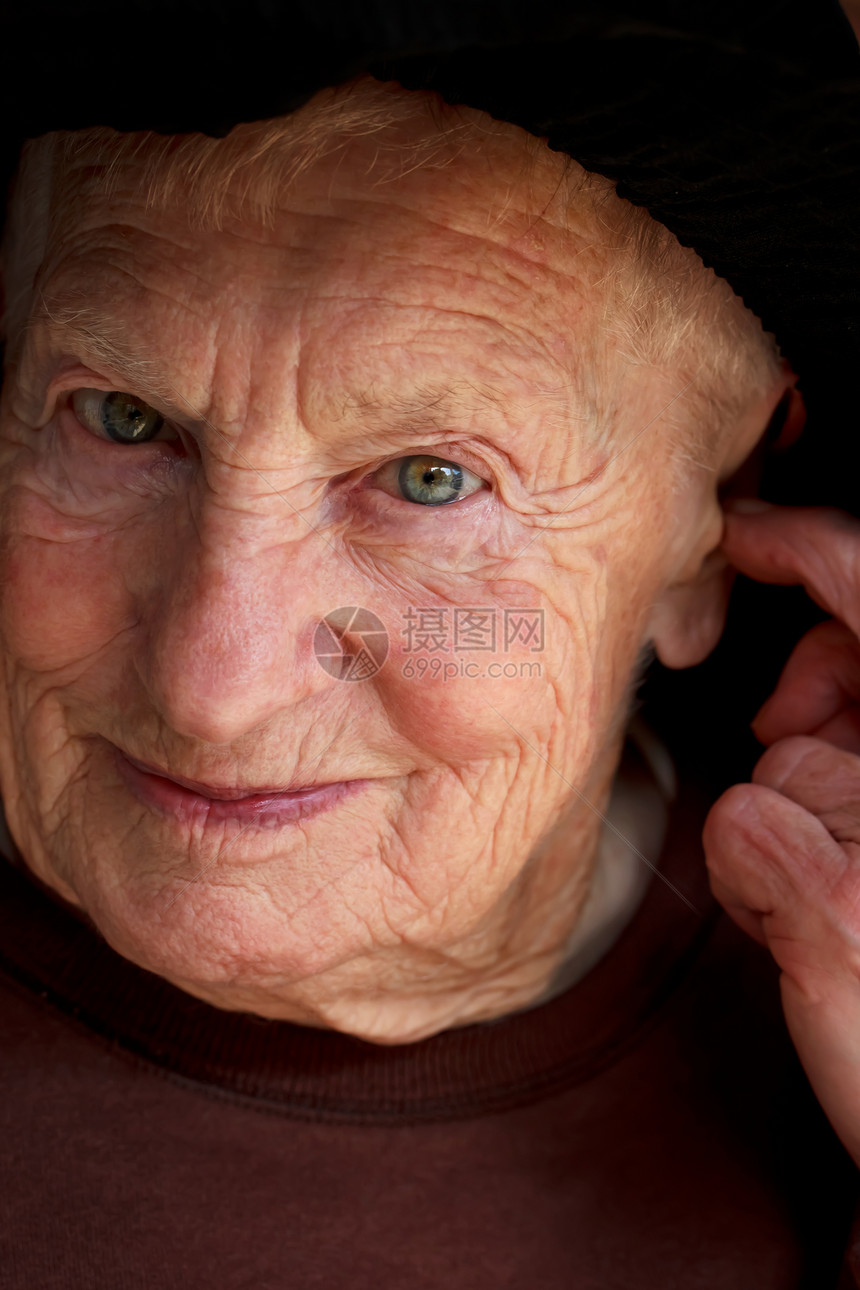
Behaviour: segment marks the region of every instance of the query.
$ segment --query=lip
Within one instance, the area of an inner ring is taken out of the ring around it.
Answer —
[[[129,754],[118,750],[120,755],[135,768],[144,774],[167,780],[194,793],[213,800],[228,801],[238,801],[259,796],[269,796],[281,794],[313,791],[322,786],[314,784],[302,787],[296,786],[232,786],[224,787],[170,773],[161,768],[136,759]]]
[[[325,810],[368,784],[369,780],[346,780],[288,788],[267,786],[255,787],[213,785],[173,774],[138,760],[114,747],[114,759],[123,781],[138,801],[154,810],[184,822],[207,823],[234,821],[244,824],[277,825],[306,819]]]

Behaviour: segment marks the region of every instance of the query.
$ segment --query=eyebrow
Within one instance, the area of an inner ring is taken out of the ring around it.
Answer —
[[[106,368],[128,380],[130,393],[150,395],[178,418],[187,418],[189,414],[200,415],[159,373],[157,363],[137,351],[129,340],[126,326],[90,305],[73,302],[63,298],[46,298],[43,293],[40,297],[40,305],[25,325],[25,333],[42,331],[48,334],[53,344],[66,349],[96,369]]]
[[[512,397],[510,392],[493,388],[491,384],[460,377],[443,385],[427,381],[408,396],[387,390],[382,396],[372,388],[344,390],[339,409],[343,421],[354,418],[362,424],[363,432],[402,443],[426,435],[428,421],[438,432],[448,430],[453,438],[462,433],[462,417],[487,415],[509,418],[512,407],[521,409],[533,400],[547,400],[568,424],[572,418],[586,425],[595,426],[596,409],[583,402],[583,391],[577,388],[571,401],[569,388],[542,389],[535,387],[532,398]],[[40,293],[40,305],[25,325],[27,331],[46,330],[52,339],[95,368],[106,368],[128,381],[128,393],[150,396],[162,411],[176,419],[209,421],[205,412],[185,399],[172,383],[164,381],[154,360],[138,352],[129,340],[125,323],[86,303],[62,293],[52,297]]]
[[[479,413],[489,411],[497,415],[510,407],[511,400],[499,391],[463,379],[444,385],[423,384],[410,397],[388,390],[382,398],[374,390],[346,391],[342,401],[342,414],[345,420],[349,415],[362,422],[369,421],[378,430],[388,417],[392,418],[391,431],[396,432],[402,425],[420,419],[425,425],[429,422],[442,430],[455,417],[468,413]]]
[[[500,413],[507,425],[517,420],[530,405],[542,401],[544,413],[548,407],[568,425],[574,420],[585,426],[595,424],[593,410],[583,405],[581,395],[562,386],[552,389],[534,388],[530,394],[512,394],[509,390],[494,388],[492,384],[461,378],[452,380],[444,385],[431,382],[418,386],[408,397],[386,389],[382,397],[374,390],[347,390],[341,402],[342,416],[354,418],[362,423],[364,431],[383,438],[390,436],[399,442],[426,434],[428,424],[439,432],[448,431],[453,439],[462,435],[463,416],[493,416],[493,425],[497,426]]]

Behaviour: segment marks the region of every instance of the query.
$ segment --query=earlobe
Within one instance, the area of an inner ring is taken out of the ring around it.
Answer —
[[[653,610],[648,632],[657,656],[664,666],[674,669],[688,668],[703,662],[715,648],[723,632],[735,570],[728,563],[720,549],[711,552],[703,561],[696,577],[688,582],[678,583],[666,588]]]
[[[688,668],[702,662],[716,646],[724,626],[732,580],[732,572],[721,549],[724,526],[723,514],[715,495],[699,499],[696,505],[699,520],[693,533],[687,532],[687,545],[653,608],[649,628],[649,638],[661,663],[672,669]]]

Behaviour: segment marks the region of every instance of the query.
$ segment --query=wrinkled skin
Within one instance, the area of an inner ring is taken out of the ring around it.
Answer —
[[[751,784],[734,785],[711,808],[703,835],[713,892],[742,928],[770,950],[781,971],[781,995],[788,1029],[819,1100],[854,1161],[860,1165],[860,522],[835,510],[767,507],[755,502],[756,510],[730,515],[724,541],[724,551],[738,569],[761,582],[802,585],[832,617],[814,627],[797,643],[775,690],[756,717],[752,728],[766,749],[755,768]]]
[[[415,171],[379,188],[370,176],[372,139],[312,168],[282,198],[274,229],[233,221],[221,232],[191,232],[182,209],[144,210],[130,164],[115,196],[83,196],[44,255],[32,326],[2,395],[2,644],[6,701],[0,743],[3,800],[13,836],[36,875],[93,920],[117,951],[215,1005],[337,1028],[381,1042],[404,1041],[529,1004],[549,981],[585,896],[620,742],[631,676],[648,641],[674,666],[698,662],[720,634],[725,596],[716,486],[748,457],[790,379],[776,383],[726,437],[716,472],[692,471],[674,492],[665,409],[684,385],[677,373],[629,367],[600,340],[599,232],[553,205],[560,173],[552,156],[520,192],[517,131],[465,145],[445,169]],[[539,656],[520,646],[501,660],[540,661],[539,675],[407,679],[402,628],[409,608],[542,608],[546,646]],[[275,826],[158,811],[138,800],[116,768],[115,748],[167,773],[234,790],[363,781],[321,813]],[[352,685],[326,674],[312,654],[316,622],[343,604],[371,609],[388,627],[392,652],[376,676]],[[82,425],[69,400],[80,388],[132,392],[169,418],[162,439],[119,446]],[[421,451],[461,463],[486,485],[448,506],[424,507],[395,495],[383,465]],[[93,360],[67,322],[82,303],[141,360],[133,369]],[[589,380],[613,389],[612,417],[597,425],[586,396]]]

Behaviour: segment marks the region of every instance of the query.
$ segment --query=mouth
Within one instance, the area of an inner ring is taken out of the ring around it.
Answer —
[[[278,825],[306,819],[327,809],[370,783],[367,779],[346,780],[290,786],[257,786],[210,784],[178,775],[132,757],[114,746],[114,759],[121,778],[136,799],[157,812],[183,822],[201,823],[235,821],[245,824]]]

